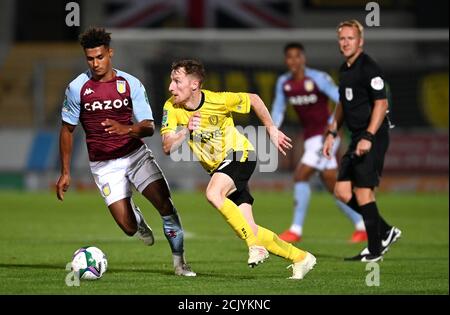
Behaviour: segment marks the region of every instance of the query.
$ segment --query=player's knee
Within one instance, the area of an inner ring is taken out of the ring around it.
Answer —
[[[334,194],[337,199],[345,203],[347,203],[351,200],[352,196],[352,192],[343,189],[337,185],[336,185],[334,189]]]
[[[360,206],[367,204],[374,201],[374,197],[373,199],[369,191],[360,191],[356,190],[355,192],[355,196],[358,204]]]
[[[295,183],[303,181],[305,181],[305,180],[304,176],[300,176],[302,175],[296,173],[295,175],[294,173],[294,181]]]
[[[310,176],[305,172],[301,171],[296,171],[294,175],[294,182],[297,182],[308,181]]]
[[[222,206],[224,199],[221,195],[219,191],[212,189],[207,189],[206,193],[206,197],[209,202],[216,208],[218,209]]]

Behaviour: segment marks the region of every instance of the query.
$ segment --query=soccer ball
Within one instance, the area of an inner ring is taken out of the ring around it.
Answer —
[[[74,252],[71,265],[74,272],[78,272],[79,278],[89,280],[95,280],[101,278],[104,273],[107,269],[108,262],[106,256],[99,248],[91,246],[87,246],[78,249]]]

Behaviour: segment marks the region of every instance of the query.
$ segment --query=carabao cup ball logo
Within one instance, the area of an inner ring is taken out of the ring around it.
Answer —
[[[163,127],[167,127],[168,123],[168,112],[167,110],[163,110],[163,114],[162,121],[161,123]]]

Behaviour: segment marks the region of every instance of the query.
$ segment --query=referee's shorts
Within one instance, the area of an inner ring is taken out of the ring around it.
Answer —
[[[355,138],[350,144],[348,150],[342,158],[340,163],[337,181],[351,181],[354,187],[371,188],[379,186],[384,164],[384,160],[389,144],[389,132],[387,128],[380,128],[376,135],[370,151],[366,154],[360,157],[356,156],[355,152],[357,144],[360,139],[359,137]]]
[[[254,199],[250,193],[249,189],[248,182],[255,169],[257,162],[257,157],[255,151],[233,151],[227,155],[227,156],[211,175],[211,176],[215,173],[223,173],[228,175],[233,181],[236,187],[236,191],[226,197],[238,205],[245,203],[252,205],[254,201]]]

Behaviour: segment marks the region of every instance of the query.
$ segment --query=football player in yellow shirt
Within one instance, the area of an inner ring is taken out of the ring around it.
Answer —
[[[256,166],[256,152],[249,140],[234,127],[232,112],[249,113],[252,108],[265,127],[271,140],[280,152],[285,154],[285,150],[292,148],[291,140],[276,128],[264,103],[258,95],[249,93],[213,92],[202,89],[205,73],[203,65],[196,60],[182,60],[174,63],[173,62],[169,90],[172,96],[164,105],[161,134],[163,150],[168,155],[175,150],[186,140],[203,167],[211,176],[206,192],[206,198],[223,216],[239,237],[245,241],[249,249],[248,266],[253,267],[265,261],[269,256],[269,252],[292,261],[293,276],[289,279],[302,279],[315,265],[316,259],[311,253],[301,250],[282,240],[273,232],[256,224],[253,218],[252,210],[253,198],[249,192],[248,182]]]

